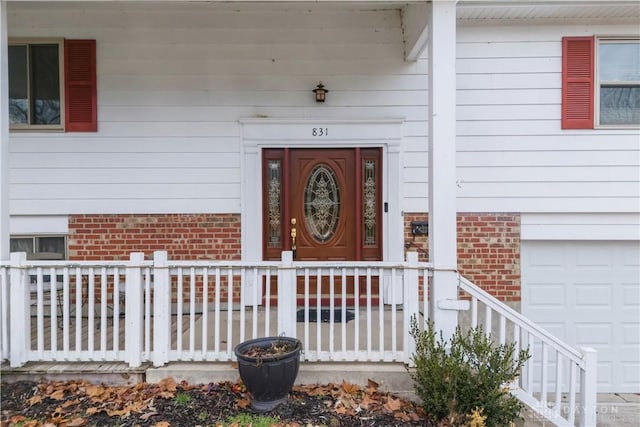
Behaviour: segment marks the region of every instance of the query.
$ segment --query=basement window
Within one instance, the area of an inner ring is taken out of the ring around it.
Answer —
[[[10,239],[10,252],[26,252],[28,260],[66,260],[66,236],[33,236],[12,236]]]

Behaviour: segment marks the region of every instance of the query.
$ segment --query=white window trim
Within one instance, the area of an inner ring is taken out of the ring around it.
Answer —
[[[35,132],[44,131],[48,132],[55,131],[64,131],[66,119],[65,114],[65,96],[64,53],[64,39],[56,38],[10,38],[8,42],[9,46],[16,45],[53,44],[58,44],[59,66],[60,107],[60,125],[13,124],[9,123],[9,132]]]
[[[640,43],[640,38],[636,36],[595,36],[594,69],[594,93],[594,127],[597,129],[640,129],[640,124],[600,124],[600,90],[601,86],[600,79],[600,69],[599,65],[600,49],[601,42],[614,41],[634,43]],[[625,81],[620,83],[626,84],[631,86],[640,85],[640,81]],[[616,82],[607,82],[611,84]]]

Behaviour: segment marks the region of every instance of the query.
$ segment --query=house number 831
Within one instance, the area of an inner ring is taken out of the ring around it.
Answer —
[[[320,128],[315,127],[313,128],[312,129],[312,136],[317,137],[328,136],[328,128],[324,128],[320,127]]]

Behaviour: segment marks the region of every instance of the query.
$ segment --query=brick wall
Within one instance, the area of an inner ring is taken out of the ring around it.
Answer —
[[[204,259],[239,260],[241,255],[240,232],[240,214],[126,214],[124,215],[71,215],[69,221],[68,247],[70,260],[127,260],[131,252],[145,252],[145,259],[150,259],[154,251],[166,249],[170,260],[187,260]]]
[[[74,260],[127,260],[131,252],[143,252],[148,260],[155,250],[166,250],[170,259],[178,260],[201,259],[240,259],[240,214],[155,214],[133,215],[71,215],[69,225],[69,259]],[[508,213],[460,213],[457,218],[458,236],[458,268],[463,275],[503,301],[520,301],[520,215]],[[427,214],[407,213],[404,218],[405,224],[405,245],[408,250],[418,250],[420,260],[428,261],[428,236],[411,236],[410,221],[427,221]]]
[[[520,266],[520,215],[511,213],[459,213],[457,217],[457,244],[458,266],[460,273],[476,284],[503,301],[520,301],[521,297]],[[418,213],[405,214],[405,247],[409,250],[418,250],[420,260],[428,261],[428,236],[412,236],[410,225],[411,221],[427,221],[427,215]]]

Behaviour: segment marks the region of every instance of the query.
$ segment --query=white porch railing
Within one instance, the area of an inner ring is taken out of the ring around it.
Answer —
[[[153,261],[144,261],[142,253],[132,253],[129,261],[85,262],[51,261],[27,261],[24,253],[12,253],[11,261],[0,265],[0,354],[14,367],[33,361],[123,361],[134,367],[148,361],[159,366],[171,361],[225,361],[234,359],[233,346],[246,339],[283,334],[300,338],[303,343],[303,359],[310,361],[370,361],[410,363],[415,344],[409,334],[410,319],[415,315],[421,325],[429,318],[427,293],[432,269],[429,263],[419,263],[415,253],[409,253],[405,262],[292,262],[291,252],[284,252],[282,262],[200,261],[169,261],[166,252],[155,252]],[[532,355],[518,383],[512,385],[512,392],[542,416],[561,426],[595,426],[596,356],[592,349],[576,351],[462,277],[459,282],[460,294],[470,299],[469,326],[481,324],[501,343],[512,341],[520,348],[529,348]]]
[[[474,327],[480,325],[500,343],[511,342],[516,343],[516,349],[528,349],[531,357],[526,363],[518,382],[512,385],[512,393],[541,416],[559,426],[595,426],[596,408],[596,393],[597,355],[596,350],[582,347],[579,351],[561,341],[519,313],[504,304],[465,278],[460,277],[459,287],[464,297],[470,297],[470,326]]]

